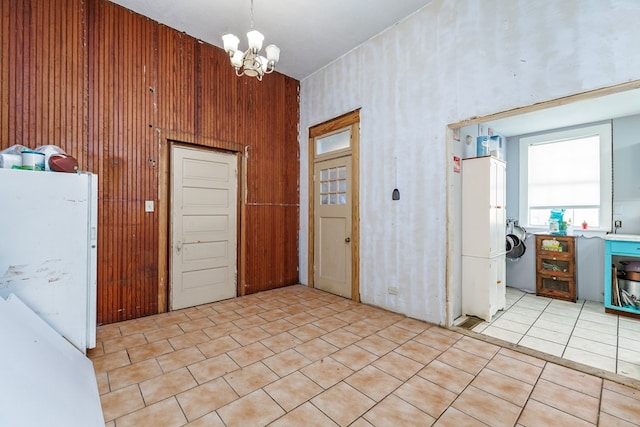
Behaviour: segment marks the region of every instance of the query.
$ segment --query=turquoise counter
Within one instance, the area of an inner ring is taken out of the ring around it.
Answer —
[[[613,288],[617,285],[613,281],[613,266],[619,269],[622,269],[621,261],[640,261],[640,236],[636,235],[618,235],[612,234],[605,237],[604,292],[604,304],[606,311],[614,311],[618,314],[627,314],[632,316],[636,315],[640,316],[640,308],[633,305],[627,304],[615,305],[613,297],[614,293]]]

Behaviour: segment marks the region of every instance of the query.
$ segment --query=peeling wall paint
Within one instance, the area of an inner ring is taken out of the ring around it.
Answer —
[[[587,91],[640,79],[640,56],[636,47],[640,36],[640,3],[635,0],[566,0],[562,1],[494,0],[435,0],[422,9],[301,82],[300,133],[300,281],[308,283],[307,259],[308,235],[308,127],[361,107],[360,178],[360,292],[362,301],[429,322],[444,324],[446,320],[446,233],[447,167],[446,126],[469,118],[487,115]],[[392,202],[391,195],[394,185],[394,157],[398,165],[397,184],[402,196],[400,201]],[[387,293],[390,286],[400,288],[397,296]]]

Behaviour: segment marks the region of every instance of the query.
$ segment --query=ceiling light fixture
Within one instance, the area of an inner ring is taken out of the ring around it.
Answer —
[[[245,52],[238,50],[239,40],[236,36],[230,33],[222,36],[225,51],[228,53],[231,64],[234,68],[237,76],[246,75],[252,77],[257,77],[258,80],[262,80],[263,75],[271,73],[275,70],[275,64],[279,61],[280,49],[272,44],[265,47],[266,57],[259,55],[265,37],[258,31],[253,29],[253,0],[251,0],[251,26],[247,36],[249,47]]]

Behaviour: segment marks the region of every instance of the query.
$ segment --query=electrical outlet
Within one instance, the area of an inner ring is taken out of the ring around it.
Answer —
[[[399,288],[397,287],[388,287],[388,293],[391,295],[398,295],[399,293]]]
[[[614,228],[620,228],[622,227],[622,223],[621,220],[615,220],[614,223]]]

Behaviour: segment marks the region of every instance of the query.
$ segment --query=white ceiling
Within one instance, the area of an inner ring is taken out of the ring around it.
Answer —
[[[265,45],[274,44],[281,48],[280,61],[275,69],[284,74],[301,80],[432,1],[429,0],[254,0],[254,28],[265,34]],[[222,47],[221,35],[231,32],[240,38],[240,49],[247,49],[246,34],[250,27],[250,0],[110,0],[127,8],[208,43]]]

